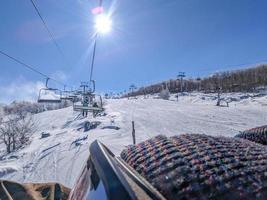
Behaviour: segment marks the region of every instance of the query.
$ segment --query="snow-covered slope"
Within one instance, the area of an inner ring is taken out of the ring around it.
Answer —
[[[80,116],[79,113],[73,111],[71,107],[54,111],[49,111],[35,115],[34,117],[37,127],[35,132],[32,137],[32,143],[28,146],[3,158],[0,162],[0,178],[9,179],[24,182],[33,182],[56,181],[61,183],[67,186],[72,187],[77,177],[89,154],[89,146],[92,141],[98,139],[109,147],[115,154],[119,155],[122,149],[127,145],[131,144],[132,140],[131,135],[131,121],[135,121],[136,137],[138,143],[148,138],[159,134],[172,135],[187,133],[197,133],[213,135],[233,136],[239,132],[249,128],[266,124],[267,120],[267,96],[242,98],[245,95],[237,94],[231,94],[235,101],[229,104],[229,107],[216,107],[216,95],[206,95],[194,93],[186,96],[179,97],[179,102],[175,101],[173,96],[170,100],[155,99],[151,97],[145,100],[142,96],[137,99],[120,99],[108,100],[105,111],[108,115],[95,118],[90,117],[86,119]],[[96,129],[84,132],[83,125],[85,121],[96,122],[100,123]],[[41,139],[41,132],[48,132],[52,136]],[[82,138],[84,139],[77,146],[74,141]],[[120,128],[119,130],[111,129],[110,125],[116,126]]]

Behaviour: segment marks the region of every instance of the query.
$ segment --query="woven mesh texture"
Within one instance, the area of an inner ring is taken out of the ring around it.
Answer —
[[[168,199],[249,199],[253,198],[260,199],[267,199],[267,148],[262,145],[238,138],[228,138],[189,134],[191,135],[181,135],[168,138],[164,136],[158,136],[134,146],[130,146],[121,153],[121,157],[131,166],[145,178]]]
[[[236,137],[243,138],[254,142],[264,144],[262,145],[267,145],[267,126],[262,126],[260,127],[259,127],[247,130],[235,136]]]

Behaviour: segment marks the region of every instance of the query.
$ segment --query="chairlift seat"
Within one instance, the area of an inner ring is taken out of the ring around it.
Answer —
[[[73,100],[75,98],[68,96],[64,97],[59,98],[62,100]]]
[[[70,98],[74,98],[72,99],[79,97],[76,95],[69,95]]]
[[[61,99],[38,99],[38,103],[61,103],[62,102]]]
[[[73,108],[74,111],[86,111],[91,112],[96,111],[100,112],[103,111],[103,108],[99,107],[88,106],[78,105],[74,105]]]
[[[38,99],[38,103],[60,103],[62,102],[61,97],[60,91],[58,89],[50,88],[42,88],[41,90],[40,88]],[[50,92],[51,92],[56,96],[50,97],[45,96]]]

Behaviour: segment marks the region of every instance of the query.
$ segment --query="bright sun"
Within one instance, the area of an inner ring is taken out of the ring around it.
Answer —
[[[108,16],[104,15],[98,15],[95,20],[95,28],[98,34],[99,33],[103,33],[103,34],[107,33],[111,31],[112,22],[110,18]]]

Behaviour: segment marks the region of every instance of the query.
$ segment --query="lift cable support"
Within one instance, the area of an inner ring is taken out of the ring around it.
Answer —
[[[183,90],[183,79],[185,76],[185,72],[179,72],[179,75],[178,73],[177,78],[180,78],[180,91],[182,94]]]
[[[183,89],[183,78],[186,77],[185,72],[179,72],[179,74],[177,76],[177,80],[180,80],[180,91],[181,95],[182,95]],[[176,96],[177,97],[177,101],[178,101],[179,95],[178,93],[180,93],[178,92]]]
[[[94,39],[94,43],[93,52],[91,64],[90,71],[90,77],[89,81],[90,79],[89,86],[90,87],[93,80],[92,78],[93,76],[93,72],[95,59],[96,49],[96,43],[98,35],[96,34]]]

